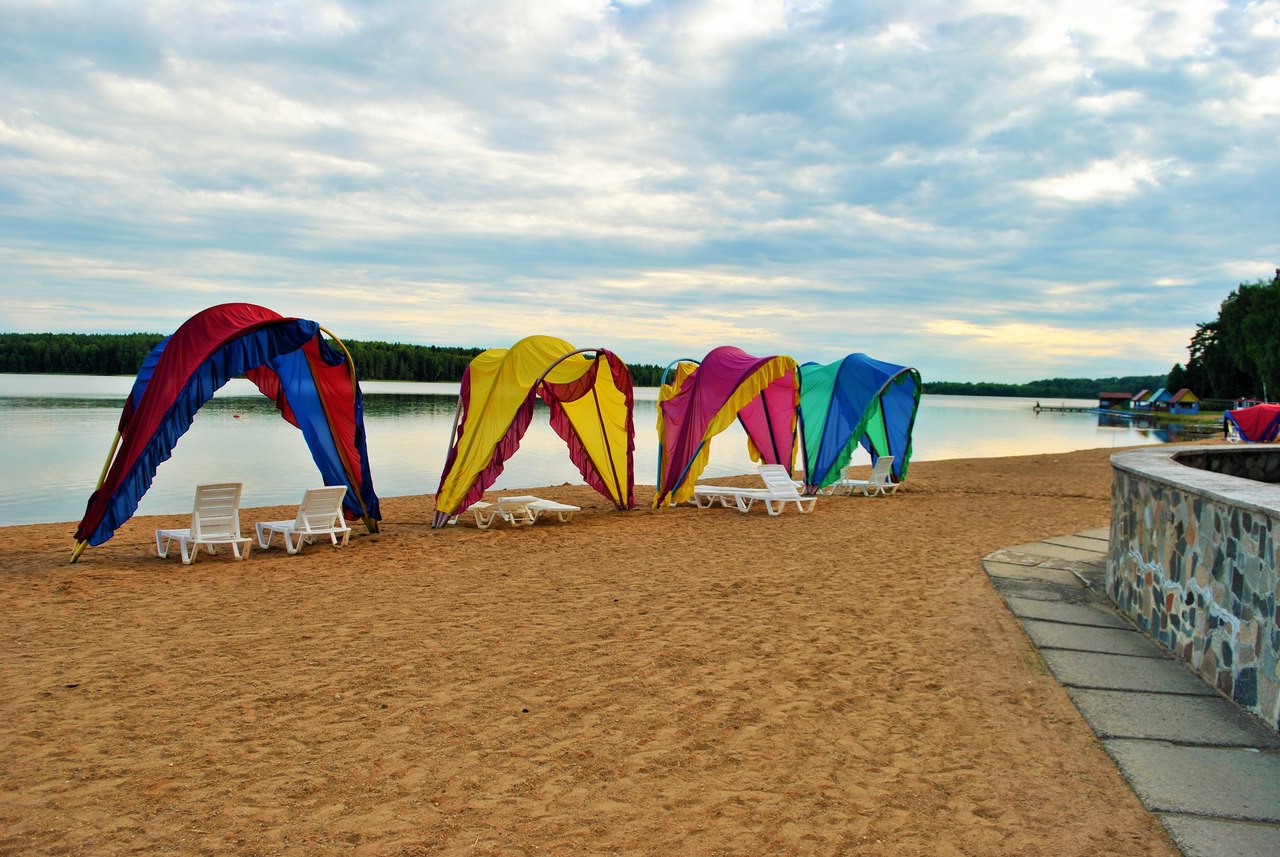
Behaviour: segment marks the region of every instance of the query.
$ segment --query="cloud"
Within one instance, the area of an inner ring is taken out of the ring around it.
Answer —
[[[1272,275],[1280,249],[1271,188],[1280,177],[1279,3],[1049,2],[1018,10],[992,0],[849,4],[763,0],[476,2],[85,3],[0,1],[0,322],[1,329],[128,330],[172,326],[216,298],[252,300],[293,315],[311,311],[344,336],[498,346],[530,333],[617,339],[629,358],[654,363],[726,343],[824,361],[856,349],[960,379],[1025,380],[1028,372],[1064,375],[1162,372],[1185,356],[1186,339],[1238,282]],[[1143,346],[1115,343],[1150,327]]]

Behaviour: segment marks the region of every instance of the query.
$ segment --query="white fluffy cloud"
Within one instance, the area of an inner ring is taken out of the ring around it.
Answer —
[[[994,0],[848,4],[793,0],[382,2],[0,2],[0,330],[167,330],[212,301],[243,299],[318,320],[347,337],[497,346],[534,332],[607,345],[630,359],[658,363],[723,344],[823,361],[855,349],[920,367],[926,378],[1028,380],[1029,376],[1155,373],[1184,358],[1186,339],[1238,282],[1269,276],[1280,256],[1274,189],[1280,168],[1280,3],[1040,2],[1015,9]]]

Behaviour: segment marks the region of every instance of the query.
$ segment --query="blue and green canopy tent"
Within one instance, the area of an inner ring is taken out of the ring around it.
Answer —
[[[325,485],[347,485],[343,514],[349,519],[362,519],[369,530],[376,533],[380,510],[368,464],[361,392],[353,362],[340,341],[314,321],[282,316],[266,308],[244,302],[215,306],[198,313],[155,347],[144,361],[124,407],[110,453],[75,535],[74,563],[86,546],[103,544],[132,516],[159,467],[191,425],[198,409],[230,379],[243,374],[275,402],[283,418],[301,430]],[[325,341],[324,333],[334,340],[336,348]]]
[[[902,481],[906,475],[911,455],[911,438],[922,388],[919,372],[913,368],[876,360],[862,353],[855,353],[826,366],[811,362],[800,365],[800,418],[804,451],[806,490],[811,493],[836,481],[859,444],[869,452],[873,463],[882,455],[893,455],[892,471],[895,481]]]

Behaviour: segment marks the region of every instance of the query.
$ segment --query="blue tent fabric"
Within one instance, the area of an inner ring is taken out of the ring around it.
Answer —
[[[801,393],[800,408],[807,485],[813,490],[835,482],[859,445],[866,449],[874,462],[882,455],[892,455],[894,481],[902,481],[906,477],[912,450],[912,434],[922,387],[919,372],[913,368],[877,360],[862,353],[855,353],[825,366],[810,362],[800,366]]]
[[[350,488],[345,503],[349,517],[364,517],[367,524],[381,518],[369,471],[363,424],[362,397],[343,356],[323,342],[317,322],[281,316],[263,308],[245,304],[229,304],[204,310],[154,349],[145,360],[125,405],[120,422],[122,441],[99,488],[91,496],[75,538],[92,546],[103,544],[136,511],[139,501],[151,484],[158,466],[170,457],[179,438],[190,428],[196,412],[233,376],[260,373],[254,379],[261,389],[271,376],[278,378],[277,401],[287,403],[286,418],[298,425],[327,484],[345,484]],[[308,362],[307,349],[314,349],[314,362]]]

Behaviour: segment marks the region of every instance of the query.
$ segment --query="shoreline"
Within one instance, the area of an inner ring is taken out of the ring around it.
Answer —
[[[183,515],[133,519],[111,540],[68,565],[73,523],[22,525],[5,556],[0,597],[11,639],[0,658],[6,778],[0,794],[0,853],[251,852],[255,853],[462,854],[545,849],[567,853],[1063,854],[1176,855],[1155,817],[1145,811],[985,577],[980,558],[1000,548],[1109,524],[1111,448],[1013,457],[912,462],[911,477],[893,498],[823,497],[810,515],[685,507],[617,513],[587,486],[547,486],[532,493],[584,507],[573,521],[478,530],[465,517],[452,528],[430,530],[431,494],[385,499],[383,533],[368,536],[358,524],[347,549],[311,546],[297,556],[256,549],[244,563],[213,556],[189,566],[155,557],[150,531],[182,523]],[[281,505],[243,511],[243,527],[291,513]],[[756,476],[713,481],[750,486]]]

